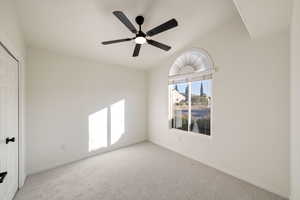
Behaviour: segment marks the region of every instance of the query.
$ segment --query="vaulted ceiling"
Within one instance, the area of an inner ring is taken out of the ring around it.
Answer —
[[[291,14],[292,0],[234,0],[235,3],[238,10],[249,33],[252,38],[256,38],[260,37],[277,32],[281,30],[289,28],[289,26],[291,19]]]
[[[250,14],[255,8],[262,9],[261,6],[266,6],[259,3],[261,0],[249,1],[247,0],[218,0],[153,0],[91,0],[87,1],[79,0],[15,0],[17,5],[19,15],[25,38],[27,45],[46,49],[65,54],[99,61],[104,63],[141,68],[146,68],[151,66],[155,66],[175,52],[180,51],[190,44],[196,39],[223,24],[227,22],[234,17],[242,17],[250,35],[259,35],[261,28],[255,25],[255,19]],[[169,52],[165,52],[159,49],[146,44],[142,48],[139,57],[133,58],[134,41],[127,42],[106,46],[101,45],[101,41],[115,39],[130,37],[134,36],[111,12],[115,10],[121,10],[128,16],[133,23],[136,16],[141,15],[145,16],[145,22],[143,26],[143,30],[148,30],[172,18],[176,18],[180,26],[173,29],[153,37],[156,40],[172,46],[172,48]],[[248,4],[253,1],[255,6]],[[269,15],[267,19],[272,18],[273,15]],[[277,10],[272,12],[282,12]],[[287,2],[284,0],[275,0]],[[284,19],[282,23],[286,23]]]

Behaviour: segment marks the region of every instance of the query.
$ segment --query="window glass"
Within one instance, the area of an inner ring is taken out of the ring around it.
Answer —
[[[212,82],[211,80],[205,80],[201,81],[191,82],[191,114],[190,131],[195,133],[199,133],[207,135],[211,135],[210,134],[211,104],[212,96],[211,92]]]
[[[187,83],[184,83],[180,84],[175,84],[170,86],[170,103],[172,104],[171,109],[172,114],[171,123],[172,128],[180,129],[183,130],[188,131],[189,121],[188,123],[189,111],[189,100],[188,102],[189,96],[189,84]]]

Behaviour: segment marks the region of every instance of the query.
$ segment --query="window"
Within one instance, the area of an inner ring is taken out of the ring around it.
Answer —
[[[211,123],[211,119],[212,83],[212,79],[197,81],[185,83],[175,84],[170,85],[170,97],[172,113],[171,124],[171,128],[174,128],[201,134],[210,135]]]
[[[179,57],[175,62],[170,70],[169,81],[169,110],[170,128],[179,129],[184,131],[207,135],[211,135],[211,118],[212,96],[212,78],[213,66],[211,61],[204,59],[209,59],[208,55],[198,51],[188,52]],[[180,63],[177,63],[179,58]]]

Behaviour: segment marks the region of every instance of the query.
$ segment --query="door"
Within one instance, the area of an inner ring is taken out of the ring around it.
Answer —
[[[12,200],[18,188],[18,63],[0,44],[0,200]]]

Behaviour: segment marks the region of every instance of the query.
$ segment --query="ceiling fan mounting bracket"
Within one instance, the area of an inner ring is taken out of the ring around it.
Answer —
[[[136,17],[135,20],[137,24],[141,26],[144,22],[144,17],[140,15]]]

